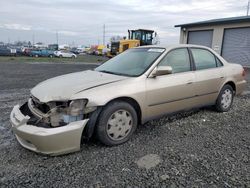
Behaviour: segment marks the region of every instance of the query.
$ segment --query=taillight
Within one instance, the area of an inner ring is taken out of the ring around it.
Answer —
[[[246,75],[246,71],[243,67],[242,76],[245,77]]]

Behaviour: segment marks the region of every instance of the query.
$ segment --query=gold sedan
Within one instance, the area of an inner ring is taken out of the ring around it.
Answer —
[[[194,45],[175,45],[166,47],[148,46],[130,49],[106,62],[95,69],[86,71],[69,74],[53,78],[40,83],[31,90],[31,96],[25,104],[15,106],[12,111],[10,117],[12,128],[20,144],[26,148],[36,152],[53,155],[63,154],[79,150],[81,141],[90,138],[94,132],[102,143],[109,146],[121,144],[129,140],[134,132],[138,124],[142,124],[148,121],[168,114],[204,106],[213,105],[218,112],[226,112],[230,109],[235,95],[242,93],[246,85],[245,72],[241,65],[229,63],[210,48]]]

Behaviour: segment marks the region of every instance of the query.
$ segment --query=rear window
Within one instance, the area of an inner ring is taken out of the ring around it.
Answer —
[[[196,68],[196,70],[201,70],[206,69],[213,68],[217,67],[217,63],[214,55],[209,51],[205,49],[192,48],[191,50],[195,64]]]

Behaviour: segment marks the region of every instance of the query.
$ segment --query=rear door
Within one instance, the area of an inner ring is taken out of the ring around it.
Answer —
[[[41,56],[47,56],[46,52],[48,51],[44,50],[41,50]]]
[[[73,55],[69,52],[64,53],[66,54],[66,57],[71,57]]]
[[[200,48],[190,48],[195,66],[196,70],[195,73],[195,77],[194,88],[196,96],[196,100],[195,102],[196,106],[200,106],[208,104],[212,104],[215,102],[218,95],[220,89],[224,81],[223,65],[219,60],[213,53],[206,49]]]
[[[62,56],[64,57],[68,57],[68,53],[66,51],[62,51]]]
[[[194,73],[191,68],[190,57],[187,48],[180,48],[172,50],[168,53],[158,65],[159,66],[171,66],[173,70],[173,74],[164,75],[153,78],[147,78],[146,83],[146,91],[147,113],[149,118],[160,116],[164,114],[173,112],[192,107],[193,103],[193,98],[195,95],[194,91],[193,84],[195,77]]]

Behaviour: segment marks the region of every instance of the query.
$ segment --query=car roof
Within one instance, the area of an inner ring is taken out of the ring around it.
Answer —
[[[171,49],[175,48],[188,47],[194,47],[198,48],[211,49],[205,46],[190,44],[173,44],[171,45],[149,45],[137,47],[138,48],[160,48]]]

